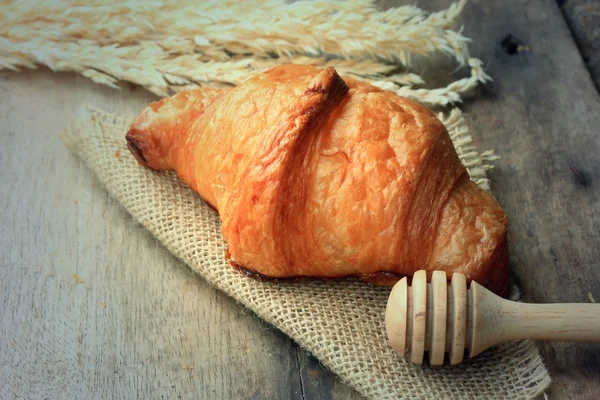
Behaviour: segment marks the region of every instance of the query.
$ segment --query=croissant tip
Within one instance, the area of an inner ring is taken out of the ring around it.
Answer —
[[[134,136],[131,130],[126,135],[127,146],[130,151],[135,157],[139,164],[145,166],[147,165],[147,161],[142,152],[141,147],[142,147],[140,143]]]

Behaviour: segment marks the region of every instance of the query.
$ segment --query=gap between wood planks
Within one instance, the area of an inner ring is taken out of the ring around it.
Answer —
[[[306,400],[305,395],[305,390],[301,367],[300,358],[300,351],[303,351],[297,346],[295,346],[296,363],[298,370],[298,375],[300,384],[301,392],[301,396],[302,400]]]

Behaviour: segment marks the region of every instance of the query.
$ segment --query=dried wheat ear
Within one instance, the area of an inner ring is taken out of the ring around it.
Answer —
[[[483,70],[481,60],[470,58],[467,45],[470,40],[452,27],[467,1],[461,0],[441,11],[429,13],[412,5],[379,10],[374,2],[353,0],[344,2],[316,1],[299,1],[289,4],[282,0],[263,1],[259,7],[249,2],[226,1],[212,2],[173,2],[164,0],[147,5],[136,1],[90,5],[82,0],[61,3],[25,1],[5,5],[0,16],[0,69],[34,68],[40,63],[55,71],[75,71],[98,83],[118,89],[121,80],[142,86],[159,96],[164,96],[186,89],[202,86],[216,87],[240,84],[252,74],[283,63],[295,63],[335,67],[341,75],[350,75],[385,89],[428,105],[445,105],[461,101],[461,96],[489,78]],[[470,67],[470,76],[454,81],[444,87],[429,89],[419,87],[425,83],[422,77],[409,71],[414,57],[429,58],[436,55],[450,56],[458,65]]]

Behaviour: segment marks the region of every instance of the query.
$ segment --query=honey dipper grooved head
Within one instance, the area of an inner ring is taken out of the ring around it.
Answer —
[[[414,363],[421,364],[427,351],[430,365],[442,365],[447,351],[449,363],[453,365],[462,362],[467,348],[471,358],[493,346],[507,341],[527,339],[581,341],[600,342],[600,308],[593,304],[527,304],[504,299],[474,281],[467,287],[467,281],[464,275],[455,272],[448,287],[446,273],[442,271],[433,272],[431,282],[427,284],[427,273],[423,270],[415,272],[410,288],[406,277],[398,282],[391,291],[386,310],[386,328],[391,345],[401,356],[407,356]]]
[[[408,286],[407,278],[404,278],[395,285],[389,297],[386,312],[386,328],[391,346],[402,356],[406,355],[413,363],[422,364],[424,359],[424,353],[428,352],[429,364],[434,365],[443,365],[445,353],[449,352],[449,362],[453,365],[462,362],[467,341],[468,319],[467,311],[468,301],[467,281],[464,275],[456,273],[453,276],[449,287],[445,271],[433,271],[431,283],[427,283],[427,275],[423,269],[415,273],[412,279],[412,286]]]

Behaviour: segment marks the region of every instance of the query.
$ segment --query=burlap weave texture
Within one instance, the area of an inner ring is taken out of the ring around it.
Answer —
[[[549,385],[550,379],[534,342],[528,341],[514,342],[498,346],[458,366],[431,367],[414,365],[395,354],[388,343],[384,325],[384,312],[390,288],[373,286],[356,280],[327,281],[269,282],[254,280],[235,271],[224,259],[226,245],[221,234],[218,215],[173,174],[153,172],[138,165],[127,149],[124,137],[131,118],[108,114],[95,109],[90,115],[71,124],[63,136],[68,145],[94,172],[105,187],[141,225],[145,227],[175,255],[206,280],[285,333],[320,360],[323,364],[366,397],[376,399],[527,399],[539,394]],[[492,156],[488,153],[479,154],[470,144],[470,136],[460,112],[454,109],[444,120],[461,159],[476,182],[486,188],[485,164]]]

